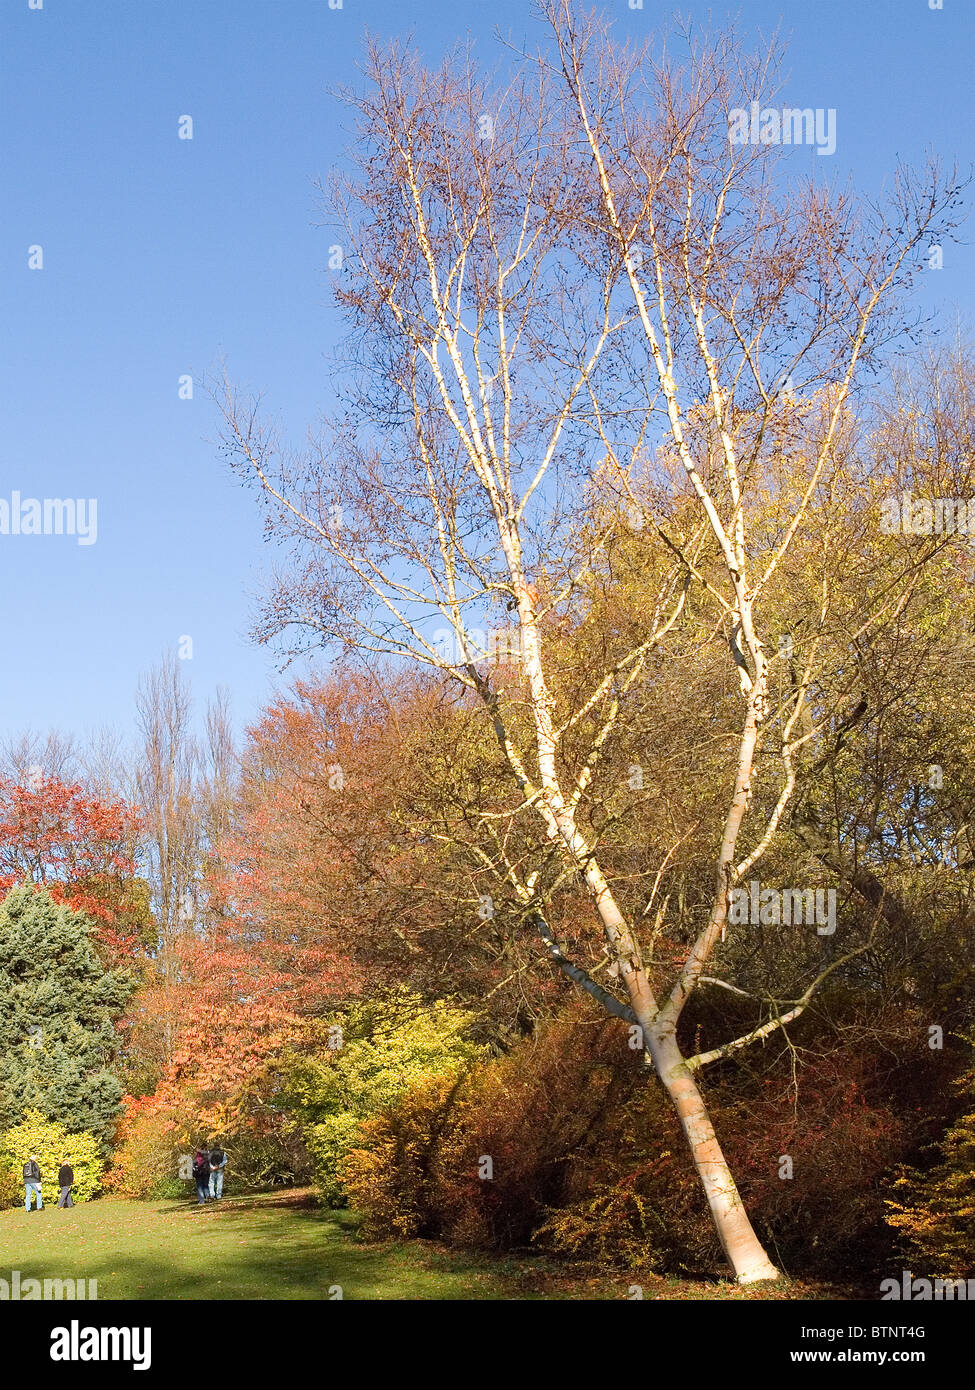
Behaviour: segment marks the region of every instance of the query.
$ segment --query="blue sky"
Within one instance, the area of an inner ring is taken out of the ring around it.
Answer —
[[[267,558],[254,499],[225,472],[214,443],[219,423],[204,392],[179,400],[178,378],[210,371],[223,354],[233,379],[264,391],[268,407],[297,440],[330,399],[329,359],[342,331],[329,299],[328,245],[313,186],[346,147],[345,114],[328,90],[353,79],[365,29],[382,37],[410,32],[431,61],[469,31],[487,61],[495,60],[494,29],[533,42],[542,34],[527,0],[349,0],[337,11],[322,0],[86,0],[0,0],[0,206],[0,408],[0,495],[98,499],[98,543],[81,547],[72,536],[0,536],[0,591],[4,595],[0,735],[55,727],[79,733],[101,725],[130,726],[137,675],[186,634],[194,640],[187,671],[201,705],[219,682],[230,688],[238,722],[253,719],[278,680],[273,657],[246,637]],[[930,149],[968,165],[973,149],[971,61],[975,48],[975,1],[946,0],[939,12],[923,0],[749,0],[735,6],[685,1],[680,12],[701,19],[735,13],[748,36],[781,28],[790,38],[786,97],[792,105],[836,108],[838,144],[831,171],[873,190],[898,156],[916,162]],[[922,302],[970,331],[975,305],[973,250],[963,245],[946,250],[944,269],[925,280]],[[618,21],[618,33],[647,34],[672,7],[648,0],[641,11],[615,0],[599,7]],[[194,120],[193,140],[177,139],[177,122],[186,113]],[[28,246],[43,247],[43,270],[28,269]]]

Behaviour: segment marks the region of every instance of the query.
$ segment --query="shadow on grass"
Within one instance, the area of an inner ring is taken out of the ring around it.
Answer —
[[[318,1239],[312,1246],[298,1247],[291,1241],[272,1239],[258,1248],[251,1243],[230,1256],[200,1248],[202,1267],[151,1255],[114,1254],[107,1262],[111,1270],[86,1269],[87,1277],[98,1277],[99,1300],[130,1299],[153,1301],[298,1301],[381,1300],[385,1301],[504,1300],[521,1297],[481,1270],[467,1275],[461,1270],[428,1268],[425,1261],[403,1261],[384,1249],[350,1247],[342,1233],[335,1231],[332,1238]],[[51,1273],[37,1269],[34,1278]],[[25,1268],[24,1278],[33,1272]]]
[[[276,1189],[269,1193],[254,1193],[237,1196],[227,1195],[217,1200],[201,1204],[195,1199],[173,1199],[169,1201],[158,1201],[154,1203],[155,1209],[162,1213],[169,1215],[181,1212],[199,1212],[202,1208],[210,1212],[236,1213],[250,1211],[285,1210],[307,1212],[326,1211],[321,1206],[314,1192],[307,1189],[286,1190]]]
[[[23,1278],[97,1279],[99,1301],[506,1300],[521,1297],[517,1281],[488,1262],[459,1255],[446,1261],[420,1243],[361,1245],[352,1238],[357,1218],[319,1206],[314,1192],[294,1190],[225,1198],[206,1207],[189,1200],[143,1203],[113,1198],[79,1206],[64,1223],[38,1216],[16,1227],[17,1240],[7,1238],[8,1250]],[[0,1236],[14,1236],[15,1226],[4,1221]]]

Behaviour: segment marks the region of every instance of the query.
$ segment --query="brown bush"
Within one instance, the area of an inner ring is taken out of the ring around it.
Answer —
[[[398,1106],[362,1126],[363,1144],[347,1158],[342,1177],[351,1205],[363,1213],[366,1235],[419,1235],[502,1251],[537,1241],[551,1251],[602,1259],[613,1257],[667,1263],[692,1225],[704,1232],[700,1245],[709,1246],[703,1200],[689,1163],[680,1153],[679,1125],[619,1025],[592,1017],[584,1005],[574,1005],[558,1019],[505,1055],[479,1067],[452,1087],[432,1085],[413,1092]]]
[[[427,1086],[363,1126],[363,1144],[349,1157],[344,1175],[352,1206],[363,1212],[367,1235],[419,1235],[497,1251],[533,1245],[559,1256],[676,1273],[723,1272],[723,1259],[672,1104],[637,1053],[628,1049],[626,1027],[594,1015],[582,1001],[507,1053],[482,1065],[452,1086]],[[794,1091],[789,1058],[754,1076],[731,1065],[715,1078],[707,1097],[716,1128],[756,1229],[793,1274],[865,1264],[876,1270],[891,1242],[883,1220],[883,1178],[903,1157],[912,1129],[887,1098],[891,1076],[877,1077],[880,1062],[836,1050],[818,1055],[809,1049]],[[781,1176],[783,1155],[792,1159],[792,1177]]]
[[[807,1058],[795,1082],[775,1072],[759,1084],[748,1085],[738,1078],[735,1092],[727,1081],[714,1105],[714,1120],[744,1201],[761,1238],[772,1248],[779,1263],[792,1273],[851,1272],[857,1267],[877,1267],[889,1244],[883,1229],[883,1184],[885,1174],[899,1161],[911,1136],[906,1122],[871,1083],[872,1059],[836,1052]]]

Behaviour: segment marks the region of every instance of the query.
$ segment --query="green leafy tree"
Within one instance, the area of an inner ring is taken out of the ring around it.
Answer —
[[[26,884],[11,890],[0,906],[0,1127],[7,1128],[20,1122],[30,1109],[61,1123],[70,1131],[91,1131],[106,1140],[119,1112],[122,1087],[111,1066],[119,1044],[115,1024],[134,985],[122,970],[105,968],[95,947],[95,923],[87,916],[55,901],[48,892]]]
[[[76,1202],[88,1201],[98,1189],[103,1165],[102,1147],[97,1136],[89,1131],[70,1132],[63,1123],[47,1119],[39,1110],[31,1109],[25,1115],[23,1121],[0,1135],[0,1204],[13,1205],[23,1202],[22,1169],[31,1154],[37,1154],[44,1192],[56,1190],[58,1171],[62,1163],[70,1164],[74,1173],[73,1197]],[[17,1196],[11,1201],[13,1191]]]

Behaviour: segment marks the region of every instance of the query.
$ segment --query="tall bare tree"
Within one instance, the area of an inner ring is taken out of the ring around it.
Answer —
[[[146,818],[150,877],[156,899],[154,907],[160,933],[160,950],[163,957],[195,912],[195,891],[200,854],[200,830],[197,818],[196,793],[199,755],[192,729],[192,699],[177,657],[172,652],[140,679],[135,701],[142,744],[136,766],[137,798]]]

